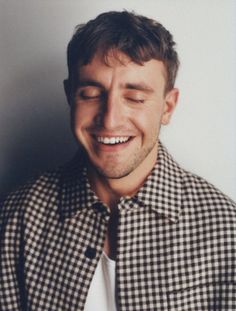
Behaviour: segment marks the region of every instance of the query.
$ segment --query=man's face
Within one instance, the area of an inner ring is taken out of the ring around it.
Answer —
[[[164,93],[165,87],[165,69],[162,62],[155,60],[151,60],[141,65],[132,62],[130,58],[121,52],[116,52],[115,57],[113,53],[108,54],[107,65],[98,53],[90,63],[79,68],[79,78],[76,87],[72,112],[72,118],[73,128],[76,138],[86,151],[93,168],[101,175],[106,178],[121,178],[126,176],[144,166],[148,162],[151,155],[157,156],[157,141],[161,124],[167,124],[175,106],[177,99],[178,91],[174,89],[166,94]]]

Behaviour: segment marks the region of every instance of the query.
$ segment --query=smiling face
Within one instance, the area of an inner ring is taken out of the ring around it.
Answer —
[[[178,92],[175,88],[165,95],[165,69],[163,63],[157,60],[151,60],[140,65],[132,62],[130,58],[121,52],[116,52],[116,55],[109,53],[106,64],[100,54],[96,54],[92,61],[88,64],[80,67],[72,106],[72,120],[74,133],[77,139],[86,151],[95,173],[108,179],[119,179],[137,173],[141,175],[144,168],[151,171],[156,160],[159,131],[161,124],[167,124],[176,104]]]

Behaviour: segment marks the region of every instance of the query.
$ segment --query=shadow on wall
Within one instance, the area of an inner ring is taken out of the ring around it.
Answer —
[[[18,79],[7,83],[11,88],[4,86],[3,101],[1,97],[3,113],[0,113],[0,136],[1,143],[0,166],[0,197],[11,191],[31,177],[36,175],[50,168],[54,168],[71,158],[76,150],[76,144],[70,130],[69,111],[68,107],[66,106],[61,84],[54,82],[54,84],[48,82],[53,74],[51,73],[44,83],[35,83],[43,78],[32,74],[28,77],[24,77],[24,82],[27,86],[22,85],[22,79]]]

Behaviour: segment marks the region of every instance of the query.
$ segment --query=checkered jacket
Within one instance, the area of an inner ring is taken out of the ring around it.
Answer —
[[[157,163],[144,185],[134,197],[122,197],[119,204],[119,217],[116,273],[117,277],[117,293],[118,311],[209,311],[236,310],[236,212],[234,203],[204,180],[181,169],[160,144]],[[82,311],[93,275],[102,252],[109,216],[109,212],[90,189],[87,179],[85,162],[77,156],[74,161],[54,172],[44,174],[34,181],[9,196],[1,208],[0,230],[0,311]]]

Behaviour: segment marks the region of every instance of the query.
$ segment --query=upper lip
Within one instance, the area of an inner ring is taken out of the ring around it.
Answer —
[[[106,138],[104,137],[110,138],[115,137],[113,138],[124,137],[133,137],[136,135],[132,135],[128,133],[119,134],[115,133],[117,134],[110,134],[112,133],[108,134],[102,133],[103,134],[97,133],[96,134],[94,133],[90,134],[95,138],[99,137]]]
[[[98,137],[107,138],[112,138],[115,137],[113,138],[126,137],[132,137],[129,135],[92,135],[96,138]]]

